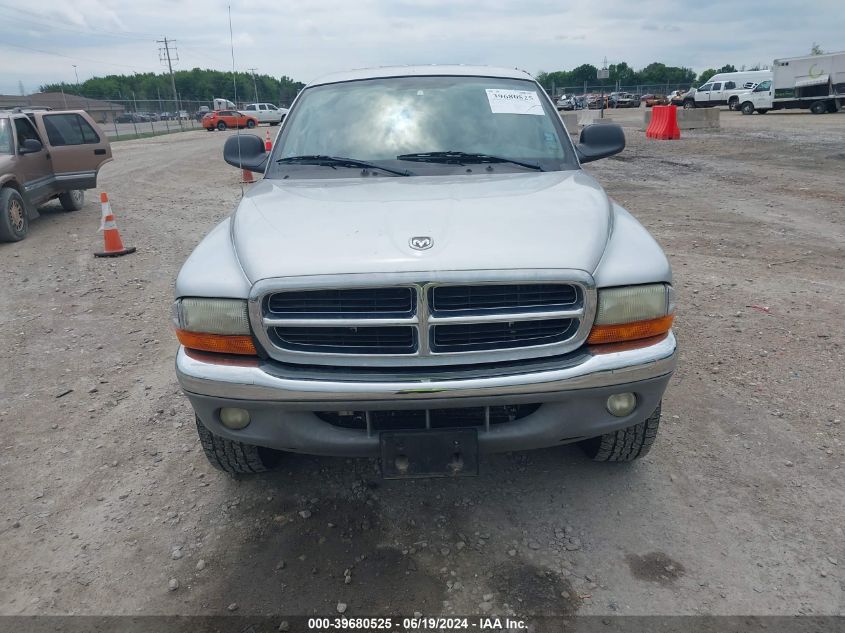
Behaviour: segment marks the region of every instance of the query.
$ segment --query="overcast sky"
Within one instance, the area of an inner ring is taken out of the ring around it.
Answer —
[[[290,2],[283,0],[252,0],[231,2],[236,67],[307,82],[325,72],[369,66],[415,63],[459,63],[516,66],[532,73],[571,68],[580,64],[626,61],[637,69],[655,60],[700,70],[729,63],[736,65],[770,64],[774,58],[807,54],[813,41],[828,51],[845,50],[845,10],[840,0],[770,0],[764,3],[696,0],[637,2],[629,0],[586,0],[576,3],[546,0],[327,0]],[[42,0],[31,2],[0,0],[0,94],[19,94],[19,81],[29,93],[46,83],[75,80],[74,63],[81,82],[90,76],[163,70],[156,41],[164,36],[176,40],[179,57],[176,69],[204,68],[231,69],[226,2],[209,1]]]

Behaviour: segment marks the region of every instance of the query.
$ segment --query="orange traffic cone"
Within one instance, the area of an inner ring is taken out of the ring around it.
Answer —
[[[267,152],[271,151],[272,147],[272,143],[269,130],[266,131],[265,142],[265,151]]]
[[[102,213],[100,230],[102,230],[104,235],[104,251],[94,253],[95,257],[116,257],[132,253],[136,251],[136,247],[125,247],[122,242],[116,224],[115,218],[111,210],[107,194],[103,191],[100,196],[101,202]]]
[[[256,182],[251,171],[244,169],[242,171],[242,177],[241,184],[250,184]]]

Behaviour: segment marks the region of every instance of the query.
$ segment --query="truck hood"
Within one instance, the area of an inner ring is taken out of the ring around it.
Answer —
[[[287,181],[270,179],[259,182],[243,198],[233,218],[232,231],[235,249],[243,270],[252,283],[264,278],[328,274],[497,269],[568,268],[594,272],[608,241],[612,214],[610,201],[597,182],[581,170],[540,173],[466,176],[378,177]],[[424,251],[410,247],[411,237],[429,237],[433,245]]]

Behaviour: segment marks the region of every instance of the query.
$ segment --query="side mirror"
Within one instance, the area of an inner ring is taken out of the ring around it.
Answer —
[[[223,153],[225,162],[239,169],[255,172],[264,172],[267,156],[263,140],[258,136],[250,134],[240,134],[229,137],[225,143]]]
[[[43,145],[39,140],[33,139],[25,139],[19,152],[21,155],[35,153],[39,152],[43,149]]]
[[[625,139],[623,130],[619,125],[608,123],[606,124],[594,124],[586,126],[582,129],[576,151],[580,162],[585,163],[615,155],[623,150],[625,146]]]

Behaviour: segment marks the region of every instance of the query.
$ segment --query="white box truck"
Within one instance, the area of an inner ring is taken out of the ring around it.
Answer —
[[[839,111],[845,98],[845,52],[779,59],[774,60],[772,81],[763,81],[753,90],[740,95],[740,107],[743,114],[749,115],[755,112],[764,114],[770,110],[787,109],[808,109],[815,114]]]
[[[686,93],[683,97],[683,108],[688,109],[699,107],[710,107],[727,105],[731,110],[737,109],[739,104],[739,95],[754,88],[763,81],[772,80],[772,72],[767,70],[758,70],[756,71],[743,71],[720,73],[715,74],[701,86]]]

